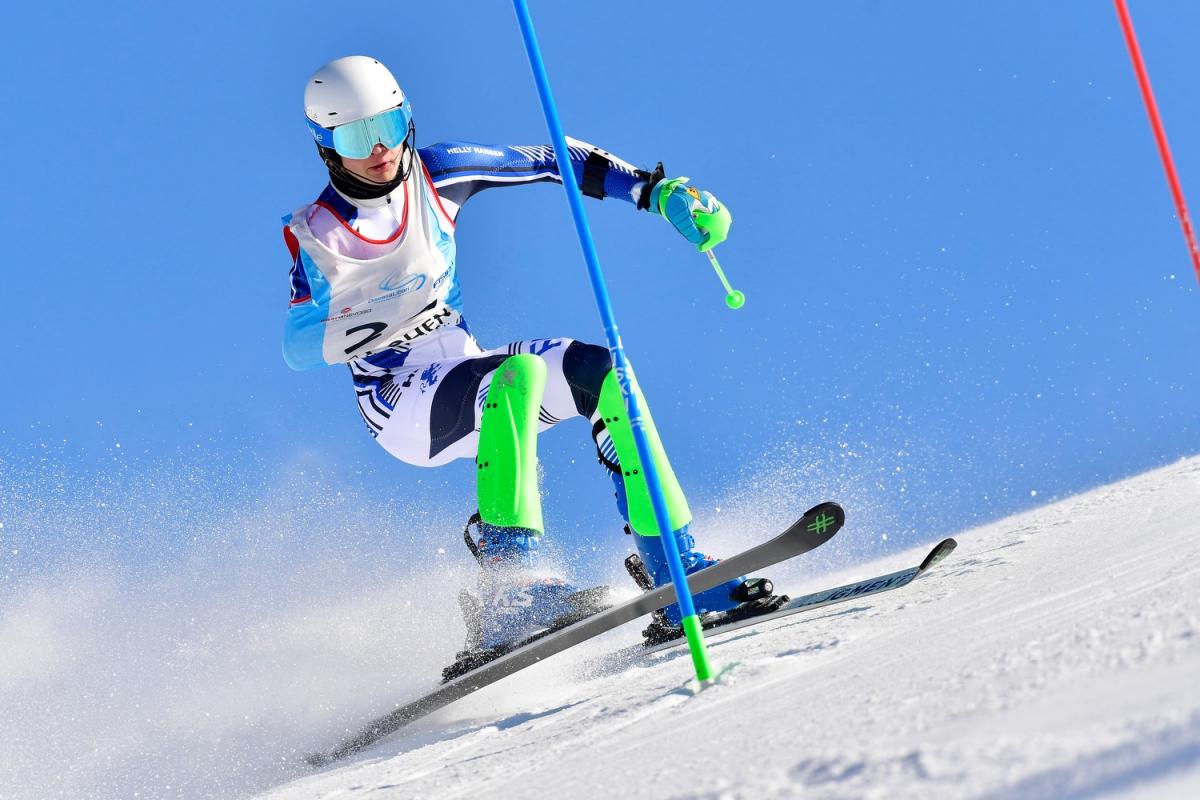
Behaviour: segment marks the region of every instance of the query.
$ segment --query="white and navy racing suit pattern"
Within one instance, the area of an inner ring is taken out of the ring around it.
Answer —
[[[456,313],[434,318],[412,342],[348,361],[361,415],[371,435],[394,456],[418,466],[436,466],[476,454],[481,409],[495,368],[510,355],[528,352],[544,359],[549,369],[539,416],[541,431],[573,415],[596,421],[599,389],[612,364],[606,348],[562,338],[525,340],[487,351],[478,344],[461,314],[463,304],[453,263],[449,264],[453,283],[444,304]],[[452,227],[466,201],[488,188],[561,180],[551,145],[499,146],[447,141],[418,149],[419,168],[433,187],[438,207]],[[352,258],[370,258],[398,246],[404,238],[408,194],[395,193],[379,200],[351,200],[328,185],[309,212],[308,225],[322,244]],[[569,139],[571,163],[586,194],[595,198],[617,197],[643,209],[650,174],[586,143]],[[293,307],[309,301],[310,282],[294,238],[285,226],[285,237],[292,255],[291,298]],[[616,455],[601,426],[593,426],[599,449],[611,463]]]

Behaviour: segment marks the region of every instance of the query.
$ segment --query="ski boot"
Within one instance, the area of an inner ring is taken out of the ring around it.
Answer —
[[[638,550],[636,568],[627,567],[641,588],[647,590],[668,583],[671,578],[641,456],[634,439],[617,373],[613,370],[607,374],[602,385],[597,407],[599,418],[594,422],[592,434],[597,448],[598,460],[611,473],[618,510],[626,522],[625,532],[633,536]],[[674,535],[686,575],[716,564],[716,559],[696,551],[694,539],[688,532],[691,516],[686,499],[669,463],[649,410],[630,372],[628,376],[640,407],[646,444],[657,473],[670,528],[666,535]],[[711,617],[749,611],[770,602],[772,586],[768,579],[740,577],[693,596],[697,613]],[[655,613],[653,624],[644,632],[648,645],[682,636],[681,611],[677,603]]]
[[[537,534],[529,529],[489,525],[476,514],[469,521],[464,532],[464,540],[481,568],[477,596],[463,590],[458,598],[467,628],[467,643],[452,665],[443,670],[443,680],[450,680],[542,635],[589,616],[607,606],[609,587],[599,586],[583,590],[539,567]],[[477,526],[478,538],[471,536],[472,525]]]
[[[787,595],[773,595],[773,583],[769,579],[739,577],[705,591],[693,595],[693,601],[704,628],[709,629],[738,620],[775,611],[790,599]],[[670,582],[670,574],[660,537],[644,537],[633,534],[639,553],[631,555],[625,560],[626,569],[644,592]],[[643,631],[644,645],[651,646],[682,637],[681,612],[677,603],[655,612],[650,625]],[[718,559],[695,550],[694,538],[685,529],[675,533],[685,573],[689,575],[717,563]]]

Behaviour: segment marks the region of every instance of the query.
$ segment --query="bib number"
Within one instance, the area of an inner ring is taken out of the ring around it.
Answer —
[[[343,352],[349,355],[365,346],[375,340],[382,337],[384,331],[388,327],[386,323],[382,322],[373,322],[347,329],[344,335],[351,336],[366,331],[370,331],[369,335],[357,343],[345,349]]]

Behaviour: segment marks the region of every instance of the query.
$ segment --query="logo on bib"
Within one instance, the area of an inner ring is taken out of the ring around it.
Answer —
[[[379,289],[385,292],[397,294],[404,294],[419,289],[424,286],[426,279],[425,274],[420,274],[411,276],[406,279],[401,279],[400,273],[394,273],[383,280],[379,285]]]

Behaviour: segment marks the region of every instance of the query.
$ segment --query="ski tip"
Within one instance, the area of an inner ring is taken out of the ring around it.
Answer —
[[[805,512],[804,517],[816,516],[822,513],[833,513],[842,521],[844,521],[845,513],[841,506],[837,503],[833,501],[825,501],[814,506]]]
[[[918,571],[923,572],[937,564],[951,553],[957,546],[956,540],[952,538],[946,538],[935,546],[921,563]]]
[[[807,510],[798,524],[809,533],[821,536],[821,542],[828,540],[842,528],[845,522],[845,513],[839,503],[828,501],[819,504]]]

